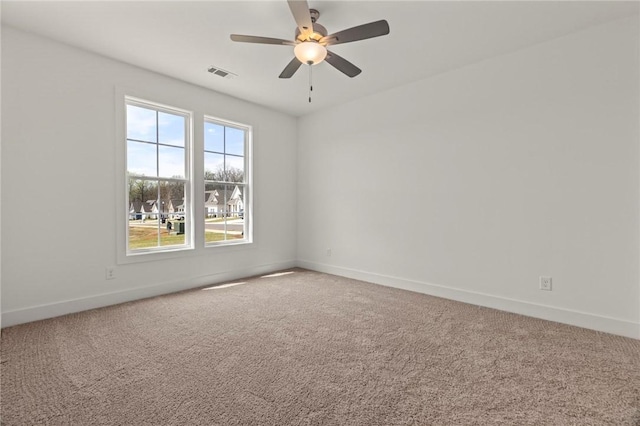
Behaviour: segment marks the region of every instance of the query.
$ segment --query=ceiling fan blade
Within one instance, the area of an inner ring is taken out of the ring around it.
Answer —
[[[306,38],[309,33],[313,31],[313,25],[309,9],[309,6],[306,0],[288,0],[288,4],[293,16],[296,23],[299,29],[301,34]]]
[[[354,27],[328,35],[320,39],[319,43],[325,43],[328,45],[333,45],[362,40],[389,34],[390,30],[387,20],[381,20]]]
[[[284,69],[280,75],[279,74],[279,78],[289,78],[293,76],[298,69],[302,64],[295,56]]]
[[[325,60],[327,62],[335,68],[348,76],[352,78],[356,76],[363,71],[350,62],[334,53],[328,51]]]
[[[232,34],[230,37],[232,41],[238,42],[255,43],[263,44],[284,45],[290,45],[294,46],[297,44],[293,41],[288,40],[273,38],[256,36]]]

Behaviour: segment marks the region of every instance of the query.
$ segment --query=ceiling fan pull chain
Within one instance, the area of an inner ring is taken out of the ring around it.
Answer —
[[[310,62],[309,67],[309,103],[311,103],[311,92],[313,91],[312,80],[312,65]]]

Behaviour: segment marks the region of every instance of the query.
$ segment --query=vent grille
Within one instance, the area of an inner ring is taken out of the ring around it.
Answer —
[[[228,71],[215,66],[211,66],[208,68],[208,72],[215,75],[220,76],[220,77],[230,79],[236,77],[237,75]]]

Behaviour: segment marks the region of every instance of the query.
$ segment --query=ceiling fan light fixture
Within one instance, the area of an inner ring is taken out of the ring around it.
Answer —
[[[317,42],[313,41],[306,41],[296,45],[294,49],[294,53],[296,57],[301,63],[306,64],[314,65],[319,63],[323,61],[327,55],[327,49],[322,45]]]
[[[254,43],[277,45],[293,45],[295,55],[280,74],[279,78],[286,79],[291,78],[303,64],[307,64],[311,81],[311,66],[325,61],[348,77],[353,78],[363,71],[347,60],[334,53],[327,50],[327,46],[353,42],[386,35],[390,32],[388,22],[383,20],[367,23],[329,34],[325,27],[317,23],[320,13],[315,9],[310,9],[307,0],[286,0],[297,26],[295,32],[294,40],[290,40],[268,37],[235,34],[231,34],[230,39],[235,42]]]

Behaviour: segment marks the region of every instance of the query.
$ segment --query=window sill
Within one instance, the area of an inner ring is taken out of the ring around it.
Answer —
[[[183,247],[158,251],[152,251],[136,252],[125,254],[119,254],[117,265],[133,264],[145,262],[157,262],[172,259],[176,259],[211,254],[216,248],[216,251],[227,251],[231,252],[235,251],[250,250],[257,248],[257,244],[252,241],[245,241],[223,244],[211,244],[203,246],[199,248],[189,247]]]

